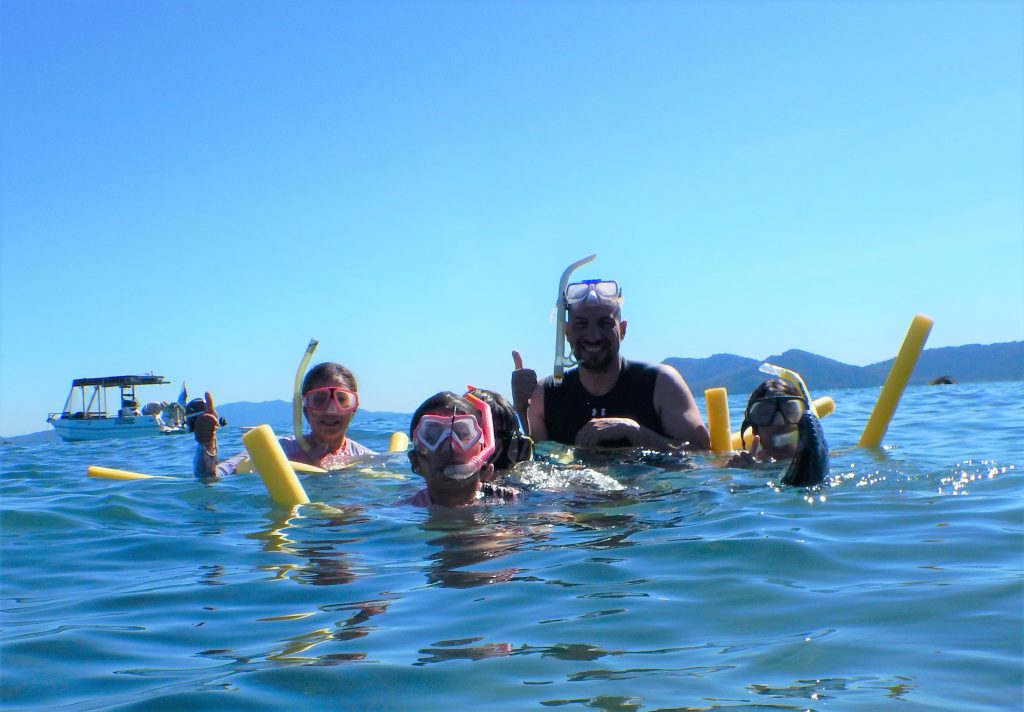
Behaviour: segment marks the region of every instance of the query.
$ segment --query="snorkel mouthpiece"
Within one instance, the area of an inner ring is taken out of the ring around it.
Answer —
[[[566,354],[565,334],[567,307],[565,293],[571,274],[581,266],[592,261],[596,258],[596,253],[570,264],[564,271],[561,277],[556,302],[556,332],[555,355],[553,370],[553,380],[557,385],[563,380],[565,368],[573,366],[577,363],[571,354]]]
[[[496,449],[493,428],[493,419],[489,405],[484,401],[471,393],[467,393],[464,397],[475,406],[481,415],[484,449],[464,463],[453,465],[449,465],[444,468],[443,473],[448,479],[461,480],[468,479],[484,467]]]

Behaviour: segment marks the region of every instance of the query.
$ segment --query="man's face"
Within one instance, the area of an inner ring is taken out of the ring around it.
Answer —
[[[621,320],[618,307],[590,300],[570,307],[566,336],[574,354],[581,367],[593,370],[602,370],[617,361],[621,342],[626,333],[626,322]]]

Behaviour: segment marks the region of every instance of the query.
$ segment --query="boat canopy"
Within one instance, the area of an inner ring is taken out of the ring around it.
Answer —
[[[114,387],[148,385],[160,385],[170,383],[162,376],[149,375],[132,375],[92,378],[73,379],[72,388],[93,386],[108,387]]]

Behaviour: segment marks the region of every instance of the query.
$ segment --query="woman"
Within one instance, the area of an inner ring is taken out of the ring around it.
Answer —
[[[427,487],[400,503],[426,507],[431,506],[458,507],[481,503],[497,503],[515,500],[519,492],[512,488],[499,486],[487,481],[493,477],[494,465],[489,462],[495,450],[495,435],[489,406],[471,392],[463,397],[447,390],[427,399],[414,413],[410,427],[413,448],[408,454],[413,471],[424,478]]]
[[[795,384],[781,379],[769,379],[762,383],[752,392],[745,410],[740,432],[745,432],[749,425],[753,435],[753,440],[749,451],[743,450],[733,457],[730,466],[743,466],[761,462],[784,461],[792,459],[797,452],[798,428],[800,420],[807,408],[806,401]]]
[[[303,448],[294,435],[280,438],[279,442],[289,460],[317,466],[327,470],[338,469],[361,456],[375,454],[371,450],[348,438],[346,434],[359,403],[357,381],[351,371],[340,364],[329,362],[317,365],[306,374],[301,387],[303,412],[311,430],[305,437],[307,448]],[[194,460],[195,477],[217,477],[234,473],[239,463],[248,456],[242,453],[219,463],[216,431],[220,424],[211,395],[206,393],[206,411],[196,419],[194,431],[198,445]]]

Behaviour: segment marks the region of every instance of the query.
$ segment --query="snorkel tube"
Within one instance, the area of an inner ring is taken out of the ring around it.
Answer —
[[[309,363],[318,345],[317,339],[311,339],[302,358],[295,376],[293,399],[293,424],[295,437],[302,450],[307,453],[310,449],[310,444],[303,434],[302,420],[303,416],[302,397],[302,381]]]
[[[597,254],[595,253],[568,266],[561,276],[556,303],[556,327],[555,356],[553,370],[553,380],[557,385],[563,380],[565,368],[576,365],[577,361],[570,354],[566,354],[565,335],[567,305],[565,299],[565,291],[568,285],[571,274],[581,266],[595,259]]]
[[[464,464],[446,466],[443,471],[444,475],[451,479],[460,480],[467,479],[485,466],[495,450],[495,443],[493,425],[493,420],[490,407],[486,402],[471,393],[467,393],[464,398],[473,404],[479,412],[481,416],[484,445],[484,449]]]

